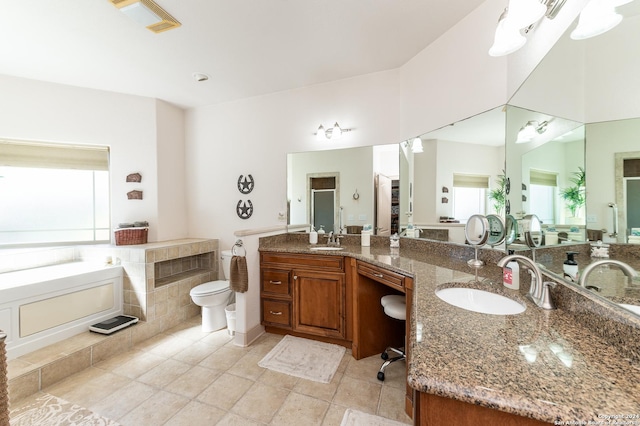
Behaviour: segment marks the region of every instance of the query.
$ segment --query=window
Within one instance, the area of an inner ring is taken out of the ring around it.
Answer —
[[[530,172],[530,182],[529,209],[534,211],[540,220],[546,224],[556,224],[556,199],[558,198],[557,179],[557,173],[531,169]]]
[[[489,176],[484,176],[474,175],[454,174],[453,179],[453,216],[462,223],[466,223],[469,218],[475,214],[485,214],[486,210],[487,192],[489,185]]]
[[[5,208],[0,209],[0,245],[94,242],[108,242],[110,238],[108,148],[42,144],[24,142],[0,141],[0,197]]]

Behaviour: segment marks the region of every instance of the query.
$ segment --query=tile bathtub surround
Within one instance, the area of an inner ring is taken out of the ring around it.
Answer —
[[[212,333],[201,333],[199,318],[195,318],[157,335],[66,379],[46,388],[45,392],[79,405],[125,426],[144,424],[163,425],[234,424],[250,425],[254,424],[293,425],[305,424],[340,425],[345,411],[350,408],[409,424],[410,420],[404,413],[404,380],[402,368],[389,369],[389,376],[384,383],[378,382],[375,375],[382,361],[378,355],[358,361],[346,353],[332,382],[323,384],[277,373],[258,367],[257,362],[279,342],[282,336],[265,334],[246,349],[235,346],[225,330]],[[15,403],[13,407],[18,408],[30,402],[38,394]]]
[[[170,328],[189,318],[199,314],[199,308],[191,302],[189,295],[191,288],[208,281],[218,279],[218,243],[217,239],[181,239],[128,246],[81,246],[76,249],[78,259],[103,261],[109,257],[115,262],[120,261],[124,270],[124,314],[136,316],[145,322],[161,322],[161,331]]]

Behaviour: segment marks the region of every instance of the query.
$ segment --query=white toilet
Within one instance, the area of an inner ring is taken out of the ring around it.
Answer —
[[[230,266],[232,254],[231,250],[223,250],[221,254],[223,274],[225,279],[223,280],[210,281],[199,285],[190,290],[190,296],[195,304],[202,307],[202,332],[210,332],[219,330],[227,326],[225,308],[230,300],[231,292],[229,280],[230,274]]]

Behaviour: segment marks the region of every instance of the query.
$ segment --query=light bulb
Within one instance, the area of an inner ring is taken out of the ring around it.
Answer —
[[[334,125],[332,132],[331,139],[337,139],[341,138],[342,134],[342,130],[338,124],[337,121]]]

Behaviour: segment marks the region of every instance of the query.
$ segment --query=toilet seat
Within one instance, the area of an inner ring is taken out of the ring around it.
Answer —
[[[217,281],[212,281],[201,284],[191,289],[190,294],[192,296],[203,296],[216,294],[221,293],[226,291],[230,289],[229,281],[225,280],[215,280]]]

